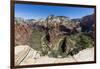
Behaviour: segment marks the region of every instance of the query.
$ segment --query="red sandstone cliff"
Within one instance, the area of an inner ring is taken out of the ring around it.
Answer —
[[[22,45],[27,43],[27,41],[29,38],[32,32],[32,29],[30,25],[28,24],[23,23],[21,24],[15,24],[15,45],[20,45],[18,44]]]

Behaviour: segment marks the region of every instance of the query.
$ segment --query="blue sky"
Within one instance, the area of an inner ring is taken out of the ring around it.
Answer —
[[[36,19],[45,18],[50,15],[61,16],[66,16],[72,18],[70,19],[76,18],[80,18],[84,16],[92,14],[94,12],[94,8],[90,8],[76,7],[69,7],[65,6],[67,7],[63,6],[53,6],[39,5],[25,4],[15,4],[15,17],[21,17],[25,19]]]

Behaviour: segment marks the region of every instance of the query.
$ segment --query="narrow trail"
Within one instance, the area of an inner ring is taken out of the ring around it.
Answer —
[[[20,52],[16,55],[15,60],[15,64],[18,65],[22,62],[23,62],[23,61],[29,53],[31,49],[32,48],[28,48],[23,50],[27,50],[23,52],[23,51]]]

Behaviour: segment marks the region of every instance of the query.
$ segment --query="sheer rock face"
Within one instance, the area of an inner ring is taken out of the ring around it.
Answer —
[[[32,32],[32,30],[31,25],[23,23],[19,24],[15,24],[15,45],[19,45],[28,44],[26,43],[30,36]]]
[[[92,28],[95,23],[95,20],[94,15],[96,14],[91,14],[93,15],[88,15],[83,17],[81,20],[82,33],[83,32],[89,32],[93,30],[93,28]]]
[[[49,31],[48,31],[50,36],[50,40],[51,44],[53,44],[57,38],[57,36],[59,40],[59,36],[67,35],[73,32],[75,32],[75,29],[77,33],[77,28],[80,28],[79,23],[79,22],[72,23],[71,19],[67,17],[63,16],[56,16],[50,15],[52,16],[48,16],[46,20],[46,21],[48,25],[47,25],[49,29]]]
[[[95,12],[94,14],[86,16],[84,16],[81,20],[80,24],[82,29],[82,32],[87,32],[91,34],[89,34],[94,40],[95,36],[95,23],[96,25],[95,20],[95,14],[96,16]]]

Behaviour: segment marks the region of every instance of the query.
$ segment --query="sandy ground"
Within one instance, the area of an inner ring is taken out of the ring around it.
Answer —
[[[81,51],[77,54],[73,56],[69,56],[65,58],[53,58],[46,56],[40,56],[40,52],[37,51],[33,49],[26,45],[22,46],[24,45],[19,45],[21,46],[16,46],[15,49],[15,64],[18,65],[30,65],[35,64],[33,65],[38,64],[43,64],[58,63],[64,63],[77,62],[92,61],[94,61],[94,48],[88,48]]]

